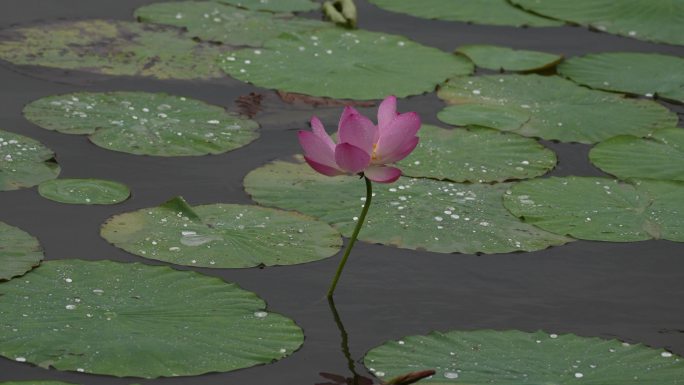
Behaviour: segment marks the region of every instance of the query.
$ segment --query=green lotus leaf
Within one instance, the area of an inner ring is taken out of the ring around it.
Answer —
[[[254,10],[277,12],[297,12],[312,11],[321,7],[319,4],[310,0],[218,0],[218,2]]]
[[[272,362],[285,357],[299,348],[303,341],[302,330],[289,319],[265,310],[265,303],[254,294],[217,278],[186,271],[179,271],[166,267],[105,261],[89,262],[77,260],[47,261],[22,279],[9,281],[0,285],[0,355],[16,361],[32,363],[44,367],[95,374],[148,378],[197,375],[210,372],[224,372]]]
[[[661,385],[678,385],[684,375],[684,360],[670,352],[638,344],[634,345],[616,340],[582,337],[572,334],[550,334],[540,331],[531,333],[514,330],[501,331],[487,330],[435,332],[426,335],[408,336],[398,341],[390,341],[369,351],[364,358],[364,363],[377,377],[388,378],[410,371],[425,369],[434,369],[436,374],[420,383],[432,385],[468,384],[473,385],[509,385],[530,384],[535,385],[560,384],[623,385],[629,383]]]
[[[477,67],[493,70],[526,72],[546,69],[554,66],[563,60],[563,56],[543,52],[524,50],[517,50],[507,47],[491,45],[465,45],[458,48],[457,52],[466,56],[474,62]]]
[[[23,275],[34,267],[39,265],[43,258],[43,252],[38,240],[29,234],[18,228],[9,225],[0,221],[0,281],[8,280],[14,277]]]
[[[375,184],[373,201],[366,222],[359,235],[360,240],[411,249],[418,249],[444,253],[505,253],[515,251],[533,251],[568,242],[568,238],[557,236],[523,223],[511,215],[502,205],[501,197],[511,185],[463,184],[404,177],[392,185]],[[256,169],[246,176],[244,184],[247,191],[255,201],[263,205],[298,211],[318,218],[331,224],[346,236],[350,236],[354,228],[365,197],[364,183],[354,176],[327,177],[315,172],[307,164],[278,161]]]
[[[612,179],[596,177],[577,177],[576,176],[525,181],[513,186],[510,194],[504,196],[504,205],[515,215],[524,219],[527,223],[557,234],[568,235],[578,239],[619,242],[627,242],[654,239],[664,239],[684,243],[684,183],[678,182],[651,180],[639,180],[629,183],[625,183]]]
[[[227,112],[221,107],[213,106],[197,100],[157,93],[134,92],[79,93],[46,97],[33,102],[25,107],[24,114],[27,119],[44,128],[70,134],[88,134],[91,142],[106,149],[140,155],[167,156],[194,156],[223,153],[246,145],[258,137],[258,124],[252,120]]]
[[[179,197],[161,206],[117,215],[109,219],[102,228],[101,234],[109,242],[131,253],[144,257],[182,265],[218,268],[239,268],[259,266],[289,265],[310,262],[329,257],[337,253],[342,245],[339,233],[326,224],[300,214],[255,206],[230,204],[215,204],[190,207]]]
[[[398,163],[404,175],[415,177],[423,177],[460,182],[498,182],[513,179],[525,179],[542,175],[556,166],[556,157],[554,152],[540,145],[537,141],[514,134],[484,128],[456,129],[449,130],[424,124],[418,133],[420,141],[417,147],[409,157]]]
[[[408,14],[423,18],[477,23],[494,25],[543,27],[563,25],[563,23],[523,11],[504,0],[423,0],[419,1],[411,0],[368,0],[373,4],[390,11]]]
[[[29,380],[27,381],[17,381],[1,382],[0,385],[73,385],[75,384],[57,381],[35,381]]]
[[[2,130],[0,130],[0,191],[6,191],[35,186],[44,181],[56,178],[60,172],[60,168],[54,159],[54,153],[37,141],[21,135]]]
[[[613,34],[662,43],[684,45],[684,0],[622,0],[618,1],[610,0],[509,0],[514,4],[537,14],[586,26]]]
[[[639,95],[654,96],[674,102],[684,103],[684,58],[652,53],[623,53],[619,52],[595,54],[572,58],[560,65],[557,72],[578,83],[597,89],[629,93]]]
[[[221,62],[223,69],[233,77],[263,87],[310,95],[344,99],[380,99],[390,94],[402,97],[433,91],[436,85],[453,76],[470,74],[473,69],[472,63],[464,57],[451,54],[413,42],[404,37],[360,30],[350,31],[327,28],[313,33],[285,34],[266,42],[262,50],[245,49],[227,53]]]
[[[680,128],[657,130],[647,138],[640,138],[632,136],[619,136],[600,143],[593,148],[589,155],[592,163],[604,171],[621,179],[630,179],[634,178],[684,181],[684,130]]]
[[[531,75],[495,75],[475,77],[457,77],[449,80],[438,92],[438,96],[454,106],[449,107],[437,116],[447,123],[459,125],[479,125],[517,133],[522,135],[566,142],[595,143],[621,134],[645,136],[657,129],[677,126],[677,115],[653,101],[628,99],[616,94],[589,89],[557,76]]]
[[[38,190],[40,195],[47,199],[63,203],[72,204],[100,205],[115,204],[125,201],[130,195],[130,190],[126,185],[113,181],[94,179],[57,179],[44,182],[40,184]]]
[[[118,21],[95,20],[47,22],[46,23],[28,27],[18,27],[0,32],[0,58],[17,65],[33,65],[90,72],[109,75],[149,76],[161,79],[209,79],[223,76],[215,61],[226,48],[198,43],[183,35],[178,29],[157,25]]]
[[[154,23],[171,25],[187,29],[189,35],[203,40],[217,42],[237,46],[241,45],[258,47],[263,45],[266,40],[274,38],[284,32],[305,32],[328,27],[334,27],[334,25],[320,21],[295,17],[290,14],[275,14],[263,12],[243,10],[230,6],[208,1],[185,1],[179,2],[154,3],[137,9],[135,15],[140,21]]]

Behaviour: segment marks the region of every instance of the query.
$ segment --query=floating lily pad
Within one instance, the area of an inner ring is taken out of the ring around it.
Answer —
[[[259,47],[267,40],[286,32],[304,32],[327,27],[334,27],[334,25],[320,21],[295,17],[290,14],[276,14],[254,11],[243,10],[230,6],[207,1],[186,1],[180,2],[157,3],[144,6],[136,10],[135,15],[140,21],[172,25],[186,28],[189,35],[204,40],[224,43],[230,45],[242,45]]]
[[[54,159],[54,153],[39,142],[24,136],[9,132],[0,130],[0,191],[16,190],[21,188],[30,187],[37,185],[44,181],[56,178],[60,172],[60,168]]]
[[[578,83],[594,88],[640,95],[654,96],[676,102],[684,103],[684,58],[658,54],[646,53],[601,53],[572,58],[559,66],[558,70],[561,75],[565,76]]]
[[[684,181],[684,130],[680,128],[657,130],[647,138],[640,138],[632,136],[619,136],[600,143],[593,148],[589,155],[592,163],[604,171],[621,179],[640,178],[647,178],[680,181]]]
[[[509,0],[514,4],[538,14],[594,28],[601,31],[648,41],[684,45],[684,2],[680,0],[576,0],[572,1],[562,0]]]
[[[7,280],[24,274],[40,263],[44,257],[42,249],[37,239],[20,229],[0,221],[0,281]]]
[[[103,227],[101,233],[103,237],[116,246],[134,254],[144,257],[183,265],[221,268],[239,268],[259,266],[289,265],[310,262],[329,257],[337,253],[342,245],[339,233],[324,223],[299,214],[255,206],[228,204],[202,205],[191,208],[179,197],[159,207],[144,209],[112,217]]]
[[[678,182],[650,180],[640,180],[630,183],[623,183],[614,179],[591,177],[564,177],[525,181],[513,186],[511,194],[504,196],[504,205],[516,216],[524,218],[525,222],[554,233],[572,236],[579,239],[621,242],[626,242],[653,239],[665,239],[673,241],[684,242],[684,183]]]
[[[300,347],[303,341],[302,330],[290,320],[278,314],[265,312],[265,303],[254,294],[220,279],[186,271],[177,271],[167,267],[106,261],[90,262],[75,260],[47,261],[20,280],[12,280],[0,286],[0,355],[21,362],[33,363],[42,367],[96,374],[150,378],[197,375],[210,372],[222,372],[268,363],[285,357]]]
[[[417,147],[409,157],[399,163],[404,175],[415,177],[425,177],[458,182],[498,182],[511,179],[526,179],[544,174],[556,166],[556,156],[553,152],[532,139],[509,133],[484,128],[456,129],[448,130],[424,124],[418,133],[420,141]]]
[[[298,12],[311,11],[320,8],[320,4],[314,2],[310,0],[218,0],[218,2],[254,10],[277,12]]]
[[[579,384],[623,385],[629,383],[668,385],[680,384],[684,374],[684,360],[668,351],[650,348],[640,344],[633,345],[616,340],[582,337],[571,334],[549,334],[541,331],[530,333],[513,330],[503,331],[477,330],[465,331],[433,332],[427,335],[408,336],[399,341],[390,341],[369,351],[364,358],[364,363],[377,377],[388,378],[410,371],[422,369],[435,369],[435,375],[420,382],[435,385],[464,384],[478,385],[559,384]]]
[[[446,123],[458,125],[479,125],[517,133],[522,135],[566,142],[594,143],[622,134],[645,136],[657,129],[677,126],[677,115],[653,101],[628,99],[616,94],[588,89],[560,77],[532,75],[493,75],[476,77],[458,77],[451,79],[440,90],[437,96],[456,106],[448,107],[437,116]]]
[[[506,211],[500,198],[511,185],[460,184],[424,179],[404,178],[391,185],[374,184],[375,194],[366,223],[360,233],[359,240],[411,249],[424,249],[429,251],[447,253],[503,253],[521,250],[532,251],[566,243],[570,239],[554,235],[523,223]],[[278,161],[255,170],[248,174],[244,182],[247,192],[260,204],[298,211],[318,218],[331,224],[346,236],[351,235],[365,197],[365,184],[354,176],[327,177],[312,171],[307,164]]]
[[[69,383],[57,381],[35,381],[29,380],[27,381],[19,381],[1,382],[0,385],[74,385],[73,383]]]
[[[94,179],[57,179],[44,182],[40,184],[38,190],[40,195],[47,199],[63,203],[72,204],[100,205],[115,204],[125,201],[130,195],[130,191],[126,185],[113,181]]]
[[[213,106],[197,100],[157,93],[134,92],[81,93],[45,97],[31,103],[23,110],[27,119],[44,128],[70,134],[89,134],[89,139],[95,144],[106,149],[140,155],[167,156],[193,156],[223,153],[243,146],[258,138],[258,124],[252,120],[227,112],[221,107]]]
[[[116,21],[94,20],[65,21],[26,27],[19,27],[0,32],[0,59],[19,65],[31,65],[78,70],[109,75],[149,76],[161,79],[206,79],[222,77],[222,73],[217,66],[217,58],[224,49],[215,46],[198,43],[183,34],[177,29],[158,25]]]
[[[423,18],[477,23],[482,24],[513,26],[529,26],[536,27],[559,26],[563,23],[523,11],[504,0],[423,0],[419,1],[411,0],[368,0],[372,3],[384,9]]]
[[[549,68],[554,66],[564,59],[562,56],[543,52],[524,50],[517,50],[507,47],[491,45],[466,45],[458,48],[457,52],[462,53],[474,62],[477,67],[493,70],[529,72]]]
[[[299,34],[285,34],[266,42],[262,50],[244,49],[226,54],[221,62],[224,70],[237,79],[249,82],[258,86],[311,95],[345,99],[379,99],[391,94],[401,97],[418,94],[434,90],[435,86],[451,76],[470,74],[473,69],[472,63],[464,57],[451,54],[413,42],[400,36],[357,30],[349,32],[328,28],[313,33]]]

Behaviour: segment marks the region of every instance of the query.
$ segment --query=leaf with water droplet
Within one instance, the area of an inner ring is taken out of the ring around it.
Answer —
[[[506,71],[529,72],[552,68],[564,58],[560,55],[552,54],[544,52],[525,50],[518,50],[503,46],[487,45],[462,45],[456,51],[463,54],[473,61],[477,67],[498,71]]]
[[[520,182],[511,189],[511,194],[504,195],[504,204],[513,214],[524,219],[527,223],[557,234],[567,235],[580,239],[619,242],[627,242],[654,239],[664,239],[684,243],[684,182],[677,182],[650,180],[637,180],[627,183],[608,178],[571,176],[561,178],[557,177]]]
[[[628,93],[641,96],[648,95],[675,102],[684,103],[684,58],[652,53],[622,52],[612,52],[610,53],[591,54],[585,56],[572,58],[561,64],[557,69],[560,74],[576,82],[597,89]]]
[[[34,267],[39,265],[43,258],[43,251],[37,239],[19,228],[11,226],[3,222],[0,222],[0,281],[8,280],[14,277],[23,275]]]
[[[187,1],[183,2],[170,2],[150,4],[137,9],[135,15],[140,21],[152,23],[171,25],[187,29],[187,34],[202,40],[216,42],[234,46],[247,46],[260,47],[266,41],[286,32],[305,32],[323,28],[334,28],[333,24],[315,20],[296,17],[291,14],[276,14],[238,9],[234,7],[207,1]]]
[[[265,302],[252,293],[217,278],[187,271],[178,271],[167,267],[105,261],[89,262],[77,260],[47,261],[23,278],[0,284],[0,316],[3,326],[0,330],[0,355],[13,360],[20,356],[22,361],[56,369],[115,376],[153,378],[198,375],[211,372],[224,372],[269,363],[284,358],[298,349],[303,342],[303,332],[292,320],[271,311],[266,318],[256,317],[253,313],[265,310]]]
[[[312,11],[320,7],[320,4],[310,0],[216,0],[220,3],[228,4],[254,10],[262,11],[281,12],[299,12]]]
[[[0,191],[7,191],[30,187],[37,185],[44,181],[56,178],[60,172],[60,167],[54,159],[54,153],[39,142],[30,138],[17,134],[2,130],[0,130]]]
[[[659,1],[649,0],[574,0],[570,2],[566,0],[510,0],[512,4],[540,15],[587,26],[593,29],[619,35],[643,40],[680,45],[684,45],[684,2],[677,0],[663,0]]]
[[[472,124],[514,132],[522,135],[566,142],[595,143],[617,135],[628,134],[642,136],[661,128],[675,127],[678,119],[677,115],[653,101],[628,99],[612,93],[589,89],[557,76],[531,75],[493,75],[474,77],[458,77],[450,79],[438,92],[438,96],[454,106],[447,107],[438,117],[449,124],[466,125]]]
[[[467,384],[475,385],[562,384],[580,384],[623,385],[627,383],[677,385],[684,376],[684,360],[661,349],[654,349],[641,344],[628,344],[620,341],[578,336],[573,334],[550,334],[540,331],[532,333],[514,330],[499,331],[491,330],[463,331],[433,332],[429,334],[403,337],[404,345],[392,340],[370,350],[364,358],[364,363],[376,373],[381,371],[387,376],[394,376],[411,370],[435,368],[436,374],[419,382],[428,385],[444,385]]]
[[[512,215],[503,207],[501,198],[511,184],[463,184],[403,177],[394,184],[375,184],[373,200],[367,220],[359,235],[360,240],[411,249],[424,249],[429,251],[447,253],[505,253],[515,251],[533,251],[568,242],[569,238],[554,235],[523,223]],[[347,237],[352,233],[365,196],[364,185],[356,176],[327,177],[317,173],[306,164],[277,161],[254,170],[247,175],[244,182],[245,188],[255,201],[263,205],[298,211],[318,218],[331,224]]]
[[[130,191],[127,186],[117,182],[105,180],[93,179],[57,179],[40,183],[38,190],[42,197],[58,202],[70,204],[101,205],[115,204],[125,201],[130,195]]]
[[[165,156],[195,156],[223,153],[246,145],[258,137],[258,123],[249,119],[227,111],[221,107],[207,104],[202,101],[160,93],[134,92],[118,92],[98,93],[80,92],[69,94],[45,97],[31,103],[24,108],[24,114],[27,119],[44,128],[68,134],[88,134],[91,142],[106,149],[140,155]]]
[[[287,33],[266,42],[258,54],[251,48],[228,53],[222,57],[221,67],[234,78],[264,87],[316,96],[357,100],[380,99],[389,94],[401,97],[433,91],[437,85],[452,76],[471,74],[473,67],[472,63],[464,57],[447,53],[431,47],[427,47],[400,36],[360,30],[349,31],[329,28],[311,33]]]
[[[142,257],[183,265],[216,268],[239,268],[259,266],[289,265],[309,262],[329,257],[337,253],[342,244],[339,233],[323,222],[295,213],[255,206],[228,204],[214,204],[191,207],[181,198],[175,198],[160,206],[117,215],[109,219],[102,228],[101,235],[115,246]]]
[[[518,135],[484,128],[454,129],[450,130],[424,124],[419,131],[420,142],[411,155],[397,164],[406,176],[423,177],[460,182],[497,182],[514,179],[525,179],[542,175],[557,165],[554,152],[544,147],[535,140]]]
[[[512,5],[505,0],[461,0],[457,1],[433,0],[370,0],[370,2],[382,8],[395,12],[404,13],[423,18],[453,21],[469,22],[481,24],[512,26],[525,26],[540,27],[559,26],[563,23],[526,12]]]

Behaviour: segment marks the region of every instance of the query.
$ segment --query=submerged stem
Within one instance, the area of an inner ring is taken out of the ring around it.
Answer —
[[[355,228],[347,246],[344,254],[327,294],[329,298],[333,296],[336,287],[342,272],[360,231],[365,221],[365,218],[370,206],[372,198],[372,185],[370,179],[364,176],[364,178],[366,185],[366,199],[361,213]]]
[[[352,357],[349,349],[348,340],[348,335],[345,329],[335,305],[333,297],[329,295],[328,302],[336,324],[340,332],[341,338],[341,345],[342,351],[347,361],[348,368],[352,375],[353,375],[352,379],[353,383],[352,385],[357,385],[358,383],[359,375],[356,371],[355,363]]]

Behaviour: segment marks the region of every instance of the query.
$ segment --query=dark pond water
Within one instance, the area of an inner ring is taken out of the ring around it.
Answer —
[[[38,139],[57,153],[63,177],[93,177],[117,180],[130,185],[134,196],[123,204],[107,207],[66,206],[41,198],[34,188],[0,193],[0,219],[38,236],[49,260],[68,258],[155,262],[138,258],[115,248],[99,237],[99,225],[113,214],[156,205],[175,195],[183,195],[191,204],[251,202],[240,183],[246,173],[268,161],[299,152],[295,131],[304,127],[314,110],[309,106],[284,104],[273,92],[228,79],[212,83],[98,77],[55,70],[19,71],[7,65],[0,67],[0,128]],[[421,252],[362,243],[357,244],[336,294],[337,308],[347,330],[352,357],[360,360],[367,350],[389,339],[436,330],[494,328],[571,333],[640,342],[684,355],[684,245],[662,240],[622,244],[580,241],[538,252],[483,256]],[[22,119],[21,110],[25,104],[42,96],[78,91],[138,90],[171,93],[195,98],[236,110],[235,98],[255,91],[265,95],[264,111],[255,117],[262,125],[262,138],[248,146],[221,156],[164,159],[116,153],[91,145],[84,136],[71,136],[43,130]],[[196,377],[147,380],[122,379],[42,369],[0,358],[0,380],[53,379],[82,384],[171,384],[311,385],[325,382],[319,371],[348,375],[347,362],[340,349],[340,336],[324,294],[341,255],[322,261],[298,266],[234,270],[194,269],[233,282],[264,297],[271,309],[293,318],[305,330],[306,342],[299,352],[275,364],[227,373]],[[469,25],[463,23],[428,21],[382,11],[364,1],[357,0],[362,28],[406,35],[420,42],[450,51],[466,43],[486,43],[553,52],[570,56],[591,52],[614,51],[658,52],[684,56],[684,47],[653,44],[589,31],[581,28],[526,29]],[[67,18],[105,18],[130,20],[134,9],[153,0],[1,0],[0,25],[3,29],[13,24]],[[602,175],[587,160],[588,145],[544,143],[558,153],[560,161],[552,175]],[[400,100],[400,111],[418,110],[426,123],[439,124],[435,116],[444,104],[433,94]],[[342,108],[318,108],[315,113],[332,127]],[[668,105],[684,119],[684,108]],[[374,108],[362,109],[372,116]],[[360,374],[367,374],[360,364]]]

